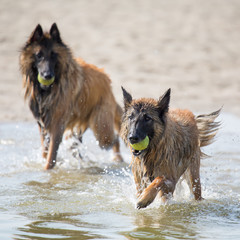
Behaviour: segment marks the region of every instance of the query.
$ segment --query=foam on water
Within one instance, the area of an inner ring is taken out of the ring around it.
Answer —
[[[20,239],[35,239],[39,237],[43,239],[69,237],[69,239],[80,236],[84,239],[98,239],[102,238],[119,239],[176,239],[180,237],[186,239],[235,239],[240,236],[239,228],[240,224],[240,180],[239,175],[240,147],[240,135],[239,118],[231,115],[222,114],[222,126],[215,143],[205,148],[204,152],[213,157],[202,160],[201,177],[204,201],[199,203],[194,201],[185,180],[180,182],[170,202],[165,205],[158,199],[146,209],[136,210],[135,205],[137,200],[135,186],[129,165],[131,161],[130,152],[121,141],[121,149],[126,164],[117,164],[112,161],[113,155],[112,151],[104,151],[99,148],[91,131],[87,131],[83,139],[83,144],[77,146],[83,158],[82,160],[73,156],[73,139],[64,139],[60,146],[56,168],[50,171],[43,171],[45,161],[41,156],[40,140],[37,125],[33,123],[0,124],[0,165],[0,219],[6,219],[10,227],[6,230],[6,224],[0,224],[0,239],[6,239],[15,235]],[[18,219],[16,226],[12,228],[12,218]],[[4,235],[1,233],[4,227]]]

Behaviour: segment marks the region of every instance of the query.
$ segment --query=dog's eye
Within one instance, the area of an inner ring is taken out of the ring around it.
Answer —
[[[57,54],[56,53],[52,51],[51,54],[51,58],[54,59],[55,58]]]
[[[146,114],[144,116],[144,120],[147,122],[153,119]]]
[[[43,53],[41,51],[35,54],[37,59],[39,60],[43,58]]]

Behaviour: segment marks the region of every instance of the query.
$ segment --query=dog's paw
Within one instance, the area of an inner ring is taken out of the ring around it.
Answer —
[[[154,200],[156,196],[156,193],[152,191],[149,191],[145,189],[145,191],[140,195],[139,200],[137,203],[137,209],[145,208],[146,207],[151,204]]]
[[[140,194],[139,200],[137,204],[137,208],[139,209],[144,208],[151,204],[154,200],[156,196],[159,191],[159,188],[157,188],[153,185],[155,184],[152,184],[148,186],[149,187],[145,189],[141,195]]]
[[[200,196],[201,197],[199,197],[194,200],[198,201],[201,201],[206,200],[204,198]]]
[[[143,200],[138,201],[136,208],[138,209],[145,208],[153,202],[151,201],[146,201],[145,199],[141,199]]]

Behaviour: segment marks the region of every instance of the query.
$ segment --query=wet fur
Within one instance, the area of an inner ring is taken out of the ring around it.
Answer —
[[[135,133],[139,137],[139,141],[143,139],[147,134],[150,139],[149,147],[138,156],[132,155],[132,169],[139,199],[136,207],[143,208],[149,205],[155,198],[158,193],[165,201],[168,196],[173,194],[176,185],[180,177],[184,174],[189,176],[190,186],[196,200],[202,200],[200,177],[200,160],[204,155],[200,148],[210,144],[216,134],[219,127],[219,122],[214,121],[219,114],[220,110],[208,115],[200,115],[196,117],[189,110],[169,109],[170,93],[170,89],[158,100],[144,98],[135,100],[131,98],[133,97],[123,88],[124,103],[125,107],[121,132],[122,137],[127,144]],[[147,116],[151,119],[150,124],[143,119]],[[140,128],[140,132],[136,132],[136,128]],[[130,145],[131,150],[134,152]]]
[[[47,158],[47,162],[45,169],[53,168],[56,162],[57,151],[65,130],[76,128],[80,136],[90,127],[93,131],[98,142],[101,148],[112,148],[116,154],[116,161],[123,161],[119,151],[119,141],[118,137],[114,132],[114,128],[119,133],[122,113],[122,109],[116,102],[111,89],[111,81],[104,71],[93,65],[85,63],[82,59],[74,59],[71,51],[62,40],[56,24],[53,24],[49,32],[43,33],[40,25],[38,25],[21,51],[20,58],[20,66],[23,77],[23,86],[25,90],[25,99],[29,101],[29,106],[34,116],[38,122],[41,135],[41,140],[43,151],[43,156]],[[47,52],[51,51],[56,63],[54,67],[55,80],[53,84],[45,89],[41,87],[37,79],[38,71],[40,71],[37,66],[36,59],[36,55],[40,51]],[[46,138],[48,134],[50,138],[50,142],[46,144]]]

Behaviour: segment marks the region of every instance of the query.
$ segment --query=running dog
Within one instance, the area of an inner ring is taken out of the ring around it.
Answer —
[[[51,27],[49,32],[43,32],[41,25],[38,24],[26,43],[21,50],[20,57],[20,67],[23,77],[23,86],[25,90],[25,100],[28,100],[30,109],[38,123],[40,131],[43,153],[43,157],[47,159],[45,169],[52,169],[56,163],[57,152],[65,130],[71,130],[76,129],[80,137],[89,128],[92,130],[101,148],[107,149],[112,148],[115,153],[115,161],[123,161],[119,151],[119,139],[117,134],[115,134],[114,129],[119,133],[121,123],[122,109],[116,102],[111,89],[111,81],[102,69],[97,68],[96,66],[85,63],[82,59],[74,59],[71,51],[67,45],[63,42],[55,22]],[[48,135],[50,141],[45,141]]]
[[[213,140],[220,125],[215,119],[219,116],[220,110],[207,115],[200,115],[195,117],[191,111],[177,109],[173,110],[169,110],[170,94],[171,90],[169,89],[165,93],[158,101],[153,99],[143,98],[134,100],[130,94],[122,87],[125,109],[123,115],[121,134],[125,142],[129,144],[132,152],[132,169],[139,199],[137,206],[138,209],[146,207],[153,202],[157,194],[166,201],[168,197],[172,195],[179,178],[183,175],[188,175],[190,186],[196,200],[202,200],[200,177],[200,159],[206,155],[201,151],[201,147],[209,145]]]

